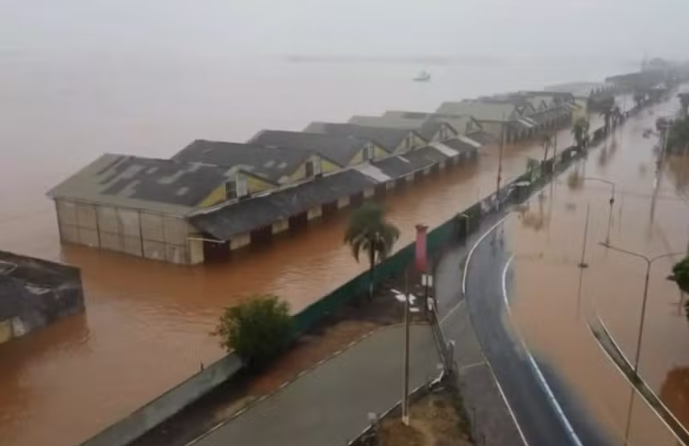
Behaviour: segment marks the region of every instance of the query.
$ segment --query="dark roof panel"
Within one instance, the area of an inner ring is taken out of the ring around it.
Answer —
[[[236,235],[246,233],[273,223],[274,221],[304,212],[311,208],[343,198],[363,191],[377,184],[374,180],[355,170],[347,170],[323,177],[292,187],[280,190],[268,195],[245,200],[210,211],[198,213],[189,219],[192,224],[199,229],[221,240],[226,240]]]
[[[312,152],[297,149],[283,150],[277,148],[251,144],[200,140],[196,140],[173,156],[174,160],[184,162],[196,162],[227,167],[236,167],[244,171],[261,177],[276,184],[282,178],[291,174],[309,158]]]
[[[233,172],[228,169],[215,166],[123,155],[105,154],[49,191],[48,195],[55,199],[77,200],[92,203],[149,210],[174,214],[184,214],[188,212],[229,179]]]
[[[417,169],[421,169],[444,160],[449,157],[438,150],[430,146],[427,146],[422,148],[405,153],[404,157],[412,163]]]
[[[295,149],[311,151],[319,154],[343,167],[348,165],[352,158],[365,147],[369,140],[353,136],[348,136],[314,133],[271,130],[264,130],[251,139],[250,143],[276,147],[282,149]]]
[[[401,145],[411,130],[396,128],[388,128],[345,123],[314,122],[304,130],[308,132],[323,133],[333,135],[347,136],[349,135],[362,138],[373,141],[382,147],[388,152],[391,153]]]
[[[418,169],[407,159],[400,155],[386,158],[372,163],[371,164],[380,169],[383,173],[392,178],[398,178],[406,175]]]
[[[457,138],[455,138],[448,140],[444,141],[443,144],[449,147],[454,150],[459,154],[464,154],[476,152],[478,149],[477,147],[468,143]]]

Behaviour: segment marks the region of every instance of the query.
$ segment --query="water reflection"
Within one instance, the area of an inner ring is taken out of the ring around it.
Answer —
[[[662,384],[660,390],[660,397],[665,405],[670,409],[678,420],[685,426],[689,425],[689,366],[677,366],[668,371]]]

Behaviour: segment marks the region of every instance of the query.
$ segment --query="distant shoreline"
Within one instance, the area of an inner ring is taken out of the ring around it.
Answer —
[[[473,65],[484,66],[539,65],[579,65],[583,63],[602,63],[614,65],[627,66],[637,68],[640,62],[631,60],[596,57],[579,57],[557,56],[527,57],[470,56],[374,56],[352,55],[296,55],[283,56],[282,60],[292,63],[362,63],[385,64],[419,64],[441,66]]]

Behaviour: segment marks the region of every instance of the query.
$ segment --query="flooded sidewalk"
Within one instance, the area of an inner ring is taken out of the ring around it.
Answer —
[[[594,311],[604,320],[627,357],[634,357],[639,326],[645,262],[606,249],[599,244],[608,238],[608,225],[612,245],[651,256],[671,252],[683,252],[687,245],[689,209],[677,186],[677,179],[666,173],[658,179],[660,186],[654,195],[656,151],[652,148],[658,141],[641,137],[645,128],[653,127],[656,115],[672,111],[672,104],[664,104],[629,121],[600,147],[592,150],[587,159],[572,167],[505,222],[505,237],[514,257],[512,264],[511,297],[513,318],[532,352],[552,369],[581,402],[583,410],[591,414],[603,428],[621,441],[627,437],[632,444],[675,445],[676,441],[663,423],[638,396],[630,410],[631,386],[597,343],[587,324],[587,317]],[[680,370],[686,370],[689,363],[689,328],[680,306],[681,297],[675,284],[666,280],[673,263],[679,259],[681,255],[656,262],[652,270],[645,330],[641,349],[640,374],[685,425],[689,427],[689,394]],[[616,196],[610,213],[611,186],[592,178],[615,182]]]

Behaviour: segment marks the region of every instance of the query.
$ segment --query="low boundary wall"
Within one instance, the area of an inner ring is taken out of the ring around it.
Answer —
[[[168,419],[236,374],[242,367],[242,362],[236,354],[229,354],[214,363],[81,444],[81,446],[125,446]],[[439,255],[450,241],[461,241],[478,228],[481,218],[498,210],[507,203],[521,200],[522,195],[527,196],[535,189],[550,180],[550,176],[542,176],[536,170],[542,172],[563,170],[586,151],[571,147],[557,154],[557,159],[552,158],[542,163],[540,168],[529,171],[503,186],[498,193],[494,193],[457,214],[428,233],[427,244],[429,256],[434,257]],[[369,277],[367,271],[358,275],[293,316],[298,334],[304,333],[346,304],[368,291]],[[410,243],[375,267],[374,286],[378,286],[390,278],[400,275],[412,264],[414,256],[414,243]],[[598,144],[606,135],[605,129],[597,129],[590,145]]]

